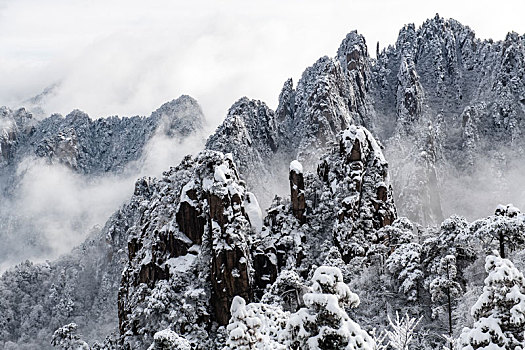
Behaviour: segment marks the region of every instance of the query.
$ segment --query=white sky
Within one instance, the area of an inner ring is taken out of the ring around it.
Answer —
[[[163,103],[185,93],[197,98],[214,126],[224,117],[229,106],[242,96],[264,100],[274,109],[283,82],[291,76],[296,82],[303,70],[324,55],[334,56],[341,41],[349,31],[356,29],[366,37],[371,54],[375,54],[376,41],[382,47],[395,42],[399,30],[405,23],[414,23],[418,26],[437,12],[443,17],[456,19],[472,28],[480,38],[503,39],[508,31],[525,32],[525,0],[509,1],[406,1],[376,0],[360,1],[264,0],[201,1],[197,0],[174,1],[96,0],[0,0],[0,105],[18,106],[20,102],[39,93],[47,86],[60,81],[62,86],[46,105],[47,112],[67,113],[77,107],[96,117],[115,115],[147,115]]]

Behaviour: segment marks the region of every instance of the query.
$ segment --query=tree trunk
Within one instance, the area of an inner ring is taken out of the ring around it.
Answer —
[[[448,311],[449,329],[449,335],[452,336],[452,318],[451,301],[450,290],[451,289],[447,288],[447,293]]]
[[[500,232],[499,235],[499,250],[500,256],[501,258],[505,258],[504,243],[504,237],[503,232]]]

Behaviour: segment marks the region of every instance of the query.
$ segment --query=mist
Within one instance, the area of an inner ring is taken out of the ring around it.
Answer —
[[[454,214],[465,216],[470,221],[494,214],[497,204],[512,204],[521,210],[525,210],[525,158],[502,151],[502,157],[500,161],[496,161],[487,157],[478,160],[471,171],[465,172],[459,172],[452,169],[447,169],[448,175],[442,179],[440,186],[443,213],[446,218]]]
[[[202,134],[193,135],[181,140],[168,137],[162,125],[146,145],[141,158],[131,163],[119,174],[109,173],[97,176],[91,176],[80,174],[61,164],[52,164],[41,158],[27,157],[19,165],[16,171],[21,180],[10,198],[0,198],[2,204],[0,238],[4,243],[0,246],[0,272],[27,259],[36,262],[49,260],[70,252],[72,248],[82,243],[90,232],[100,230],[111,215],[133,195],[135,181],[142,176],[161,176],[162,172],[178,164],[185,155],[198,153],[204,146],[204,138]]]

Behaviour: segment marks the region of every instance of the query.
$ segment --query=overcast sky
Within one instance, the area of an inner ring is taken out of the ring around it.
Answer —
[[[405,23],[414,23],[418,26],[437,12],[443,17],[456,19],[472,28],[480,38],[503,39],[508,31],[525,32],[525,0],[509,1],[398,1],[388,0],[342,1],[269,0],[261,1],[202,1],[194,0],[178,1],[38,0],[0,0],[0,105],[19,106],[21,102],[55,83],[61,85],[45,105],[47,112],[67,113],[77,107],[95,118],[110,115],[147,115],[163,103],[185,93],[197,98],[207,116],[215,125],[224,117],[229,106],[241,96],[264,100],[274,109],[283,82],[291,76],[296,82],[303,70],[324,55],[334,56],[340,42],[349,31],[356,29],[365,36],[372,55],[379,40],[381,48],[395,42],[399,30]]]

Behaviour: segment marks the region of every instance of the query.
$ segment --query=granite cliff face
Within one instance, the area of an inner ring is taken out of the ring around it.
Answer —
[[[375,122],[379,138],[385,143],[386,153],[390,157],[393,170],[394,186],[401,212],[422,223],[433,223],[441,221],[443,214],[441,209],[449,215],[456,208],[451,206],[452,194],[447,192],[449,174],[458,175],[475,171],[482,162],[504,169],[512,169],[513,163],[502,164],[501,159],[522,159],[525,148],[523,133],[525,111],[523,101],[525,90],[524,75],[524,37],[512,32],[501,42],[477,39],[471,29],[452,19],[447,20],[437,16],[416,29],[413,25],[405,26],[400,32],[396,45],[383,50],[379,55],[372,69],[374,78],[373,96],[376,113],[385,117]],[[413,185],[405,166],[397,158],[406,159],[407,154],[416,169],[417,177],[424,179],[421,186]],[[428,208],[424,212],[415,206]]]
[[[240,295],[247,300],[252,300],[252,267],[249,249],[249,237],[253,231],[250,221],[250,205],[245,184],[240,180],[231,155],[206,150],[194,158],[188,157],[178,166],[167,171],[162,179],[142,179],[137,182],[135,196],[146,196],[142,202],[140,219],[129,233],[128,247],[129,261],[123,272],[119,296],[119,321],[122,346],[133,349],[142,348],[152,342],[154,333],[161,327],[170,327],[201,348],[214,343],[213,337],[208,338],[214,321],[223,326],[228,323],[230,306],[234,295]],[[174,304],[181,304],[181,308],[167,314],[164,308]],[[155,305],[157,297],[162,297],[162,309]]]
[[[292,162],[290,173],[290,198],[269,209],[265,224],[259,228],[255,223],[261,220],[256,198],[246,191],[246,184],[240,180],[232,155],[213,151],[205,151],[193,158],[188,157],[180,165],[165,172],[162,180],[143,178],[137,182],[135,196],[145,196],[141,202],[140,217],[129,233],[128,250],[129,262],[124,270],[119,293],[119,321],[122,346],[132,348],[141,348],[153,341],[153,334],[161,327],[173,329],[198,348],[208,347],[217,335],[214,327],[227,324],[230,317],[230,307],[234,296],[240,296],[250,302],[262,297],[261,292],[276,281],[278,274],[285,269],[300,267],[307,272],[326,252],[315,243],[328,240],[339,248],[343,257],[348,260],[354,255],[367,256],[369,245],[379,243],[380,239],[371,239],[379,229],[392,223],[396,216],[387,170],[387,164],[376,141],[366,129],[353,126],[338,135],[340,147],[323,159],[317,174],[307,174],[305,180],[302,167],[298,161]],[[166,314],[165,309],[155,306],[159,301],[165,306],[186,303]],[[201,291],[196,300],[186,299],[196,291]],[[352,250],[349,245],[361,247],[359,251]],[[320,223],[324,223],[326,230],[319,230]]]

